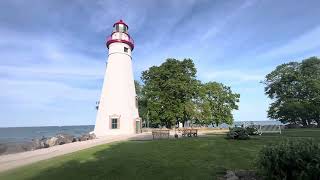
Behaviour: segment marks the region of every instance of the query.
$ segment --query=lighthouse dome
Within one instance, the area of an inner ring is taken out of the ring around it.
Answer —
[[[128,33],[128,26],[124,21],[120,20],[113,25],[114,28],[113,32],[119,32]]]
[[[113,43],[124,43],[130,46],[131,50],[135,49],[134,48],[134,42],[130,35],[129,36],[128,29],[128,25],[122,20],[117,21],[119,22],[114,23],[113,28],[113,30],[111,35],[107,37],[107,41],[106,44],[109,49],[109,45]]]

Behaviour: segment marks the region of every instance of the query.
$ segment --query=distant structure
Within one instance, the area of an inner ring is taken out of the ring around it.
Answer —
[[[106,45],[109,50],[106,70],[100,100],[97,104],[97,114],[95,127],[93,132],[99,137],[110,135],[119,135],[139,133],[141,130],[141,121],[139,117],[137,100],[132,68],[132,58],[131,54],[134,47],[134,42],[128,32],[128,26],[124,21],[120,20],[113,25],[113,31],[110,36],[107,36]]]

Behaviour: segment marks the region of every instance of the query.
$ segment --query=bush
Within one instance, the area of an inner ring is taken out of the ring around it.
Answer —
[[[234,127],[236,128],[231,128],[229,132],[227,134],[227,138],[229,139],[244,140],[248,139],[250,138],[248,133],[246,129],[244,128],[238,127]]]
[[[259,135],[258,129],[255,127],[246,127],[246,130],[249,135]]]
[[[297,179],[301,180],[308,179],[308,180],[319,179],[320,175],[320,143],[315,141],[311,139],[291,139],[272,146],[267,146],[262,149],[260,153],[257,161],[258,171],[264,176],[268,179],[276,179],[293,180]]]
[[[303,126],[299,124],[287,124],[286,123],[285,128],[289,129],[296,128],[300,128]]]

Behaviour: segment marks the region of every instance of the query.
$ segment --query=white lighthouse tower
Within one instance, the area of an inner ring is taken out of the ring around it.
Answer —
[[[138,106],[136,96],[133,74],[132,67],[132,58],[131,54],[134,47],[134,42],[128,32],[128,25],[121,20],[113,24],[113,31],[109,37],[107,38],[106,45],[109,50],[106,70],[100,100],[97,108],[98,108],[94,133],[99,137],[110,135],[130,134],[139,133],[141,124],[138,112]]]

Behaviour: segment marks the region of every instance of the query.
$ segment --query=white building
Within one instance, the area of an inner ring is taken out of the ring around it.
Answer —
[[[113,25],[114,29],[110,36],[107,38],[106,45],[109,50],[106,70],[100,100],[98,106],[96,121],[94,132],[98,137],[110,135],[131,134],[138,133],[140,132],[141,124],[138,112],[138,106],[137,102],[132,67],[132,58],[131,54],[134,47],[134,42],[128,32],[128,25],[121,20]]]

